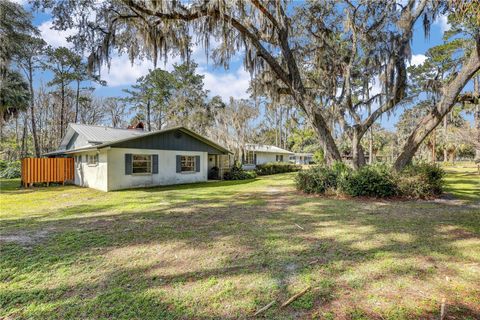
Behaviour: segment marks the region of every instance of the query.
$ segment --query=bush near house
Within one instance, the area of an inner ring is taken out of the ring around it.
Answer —
[[[323,194],[330,190],[340,194],[356,197],[361,196],[376,197],[380,198],[387,197],[398,196],[410,198],[428,198],[442,193],[444,171],[437,165],[424,163],[409,166],[400,173],[394,173],[392,169],[385,165],[371,165],[363,167],[359,170],[355,171],[341,163],[337,163],[330,167],[324,166],[319,166],[297,173],[296,182],[297,189],[307,193],[316,193]]]
[[[257,177],[257,175],[255,171],[249,171],[243,170],[243,169],[240,164],[236,163],[235,163],[229,172],[225,172],[224,176],[224,180],[240,180],[253,179]]]
[[[19,161],[12,161],[0,160],[0,178],[11,179],[16,178],[20,178],[21,176],[21,162]]]
[[[296,164],[279,162],[270,162],[268,163],[256,165],[256,170],[255,168],[256,173],[260,176],[267,175],[282,173],[301,171],[301,166]]]

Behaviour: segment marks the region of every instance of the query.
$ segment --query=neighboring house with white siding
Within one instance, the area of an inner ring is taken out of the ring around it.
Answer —
[[[242,161],[243,168],[247,170],[253,169],[258,165],[267,163],[272,162],[289,162],[289,157],[294,154],[294,153],[278,147],[270,145],[256,144],[246,144],[244,153]]]
[[[138,129],[123,129],[100,126],[73,124],[69,124],[66,134],[62,141],[58,150],[44,155],[52,157],[73,157],[75,161],[75,184],[81,186],[107,191],[139,187],[179,184],[208,181],[208,171],[215,167],[229,167],[229,151],[216,143],[184,127],[177,127],[148,133]]]
[[[309,164],[314,162],[313,157],[313,153],[296,153],[290,156],[290,162],[301,165],[305,164]]]

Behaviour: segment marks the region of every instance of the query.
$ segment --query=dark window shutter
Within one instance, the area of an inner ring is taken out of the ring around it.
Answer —
[[[100,155],[96,154],[96,159],[95,160],[97,161],[95,161],[97,165],[99,162],[99,156]]]
[[[257,155],[255,152],[254,157],[254,163],[256,166],[257,162]]]
[[[153,156],[152,154],[152,173],[154,174],[158,174],[158,155],[154,154]]]
[[[181,157],[182,156],[178,155],[176,157],[176,172],[179,173],[181,172]]]
[[[196,172],[200,172],[200,156],[195,156],[195,166]]]
[[[132,173],[132,154],[125,154],[125,175],[131,175]]]

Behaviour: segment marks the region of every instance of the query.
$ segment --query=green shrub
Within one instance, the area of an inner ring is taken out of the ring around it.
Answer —
[[[224,175],[224,180],[243,180],[256,178],[257,175],[255,171],[246,171],[242,169],[241,165],[236,163],[232,167],[229,172],[225,172]]]
[[[271,162],[263,164],[257,165],[255,170],[258,175],[268,175],[282,173],[299,171],[301,168],[301,166],[296,164],[280,162]]]
[[[306,193],[318,193],[323,194],[329,189],[335,189],[337,184],[337,177],[331,168],[323,166],[317,166],[312,168],[299,172],[295,178],[296,188]]]
[[[343,193],[347,195],[354,196],[383,197],[390,197],[397,194],[397,190],[395,177],[386,166],[376,165],[369,166],[365,166],[356,171],[351,171],[346,174],[341,175],[338,181],[338,189]]]
[[[324,165],[316,166],[298,173],[295,180],[297,189],[303,191],[307,193],[319,193],[323,194],[329,189],[333,190],[337,190],[338,181],[342,176],[348,174],[351,170],[348,166],[341,162],[335,162],[330,168]]]
[[[19,161],[7,161],[3,160],[1,161],[0,162],[0,178],[8,179],[19,178],[21,177],[21,162]]]
[[[426,163],[407,166],[404,170],[397,174],[399,194],[406,197],[413,198],[428,198],[442,193],[443,189],[443,180],[445,173],[439,165]]]
[[[376,197],[389,197],[397,195],[410,198],[428,198],[442,193],[444,172],[438,165],[426,164],[411,165],[399,173],[393,173],[392,169],[385,165],[373,165],[365,166],[355,172],[344,163],[338,162],[329,167],[325,166],[314,167],[298,173],[295,180],[297,189],[307,193],[318,193],[323,194],[329,190],[334,190],[338,193],[355,197],[359,196]]]

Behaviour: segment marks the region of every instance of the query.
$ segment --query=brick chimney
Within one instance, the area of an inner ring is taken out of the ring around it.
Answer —
[[[144,131],[144,126],[143,122],[139,121],[141,122],[139,122],[135,125],[129,125],[127,128],[127,129],[134,130]]]

